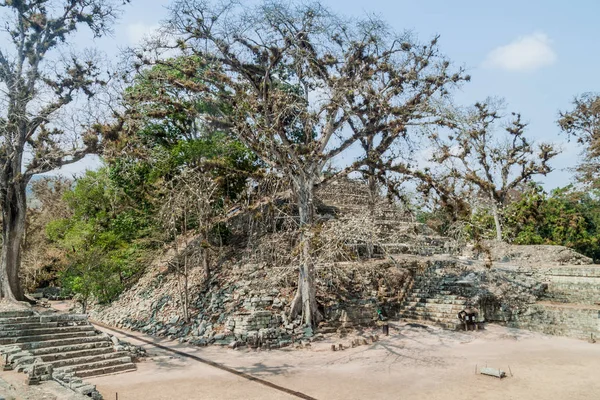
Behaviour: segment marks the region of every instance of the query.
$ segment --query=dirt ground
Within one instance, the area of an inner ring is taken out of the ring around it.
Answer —
[[[351,338],[332,337],[325,341],[312,344],[311,349],[266,351],[234,350],[215,347],[197,348],[137,334],[147,339],[227,366],[317,399],[362,399],[375,398],[408,399],[426,398],[430,400],[443,399],[600,399],[600,381],[596,378],[600,367],[600,345],[577,340],[549,336],[491,325],[485,331],[469,332],[454,332],[399,323],[391,327],[389,336],[376,343],[334,352],[330,350],[332,343],[350,344]],[[127,400],[212,399],[291,399],[296,397],[188,358],[176,356],[162,349],[127,338],[131,343],[142,344],[151,356],[139,363],[137,372],[89,379],[96,385],[106,400]],[[504,369],[509,377],[501,379],[475,374],[476,367],[487,366]]]

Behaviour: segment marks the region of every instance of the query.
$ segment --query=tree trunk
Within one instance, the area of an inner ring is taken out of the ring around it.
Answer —
[[[206,247],[202,249],[202,263],[205,276],[205,280],[208,284],[208,282],[210,278],[210,268],[209,257],[208,248]]]
[[[311,229],[313,222],[314,205],[313,202],[314,179],[310,177],[302,176],[293,177],[293,183],[297,198],[297,202],[299,210],[300,240],[301,257],[299,269],[298,288],[291,305],[290,315],[291,319],[295,319],[301,310],[304,323],[312,327],[316,326],[320,319],[319,313],[317,309],[316,294],[315,268],[311,255]]]
[[[371,224],[375,225],[375,207],[377,199],[377,183],[374,176],[374,168],[370,168],[371,174],[368,178],[368,182],[369,200],[368,198],[369,206],[369,215],[371,220]],[[367,240],[367,258],[370,259],[373,257],[374,249],[374,239],[373,232],[371,229],[369,233],[369,237]]]
[[[496,238],[498,241],[502,241],[502,230],[499,216],[498,211],[497,209],[494,209],[494,219],[496,231]]]
[[[188,237],[187,232],[188,218],[187,209],[184,204],[184,217],[183,222],[182,231],[184,238],[184,261],[183,282],[182,299],[183,313],[184,319],[186,323],[190,321],[189,310],[189,304],[188,271]]]
[[[19,271],[21,259],[21,245],[25,230],[26,208],[26,196],[25,192],[26,182],[15,182],[9,182],[2,194],[2,215],[3,219],[2,224],[2,251],[0,265],[0,298],[19,301],[24,301],[25,299],[21,284],[19,278]]]
[[[188,259],[187,254],[184,257],[184,262],[183,287],[184,285],[183,292],[183,303],[184,319],[186,323],[190,321],[189,306],[189,295],[188,272]]]
[[[502,241],[502,230],[499,212],[498,207],[495,203],[492,210],[493,214],[496,232],[496,238],[498,241]]]
[[[82,307],[82,314],[86,314],[87,313],[88,301],[87,296],[86,298],[81,300],[80,302]]]

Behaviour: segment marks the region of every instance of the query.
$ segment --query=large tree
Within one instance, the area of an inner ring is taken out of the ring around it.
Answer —
[[[596,188],[600,187],[600,108],[600,94],[596,93],[586,93],[575,98],[572,103],[573,110],[561,112],[558,122],[561,129],[569,135],[577,139],[578,142],[584,146],[583,153],[583,159],[576,167],[579,179],[584,183],[590,184]]]
[[[24,296],[19,277],[22,238],[25,230],[26,212],[26,188],[32,176],[78,161],[95,149],[95,136],[80,135],[67,146],[65,142],[67,135],[62,126],[54,122],[57,115],[81,93],[89,97],[93,96],[96,85],[102,84],[101,71],[91,57],[64,56],[68,39],[81,27],[88,27],[96,38],[108,33],[117,15],[118,3],[110,0],[5,0],[0,2],[0,9],[3,27],[3,46],[0,50],[0,77],[2,113],[0,117],[0,206],[2,210],[2,249],[0,269],[0,298],[23,300]]]
[[[376,136],[372,143],[383,153],[395,142],[405,136],[410,122],[430,117],[430,100],[446,93],[446,88],[462,79],[460,73],[450,73],[450,64],[437,51],[437,39],[422,45],[408,34],[396,35],[379,19],[369,18],[358,21],[345,21],[317,4],[304,5],[285,2],[267,2],[252,8],[242,8],[237,1],[212,6],[204,1],[182,0],[175,3],[168,28],[175,36],[174,47],[178,47],[182,53],[204,60],[206,67],[189,71],[191,78],[201,74],[201,83],[192,88],[205,96],[205,103],[228,104],[227,112],[216,113],[207,121],[230,131],[258,155],[266,165],[284,175],[291,181],[298,207],[300,235],[298,249],[301,259],[297,292],[291,306],[291,316],[295,317],[302,311],[304,323],[315,326],[319,319],[315,293],[315,269],[311,248],[311,233],[314,221],[313,195],[315,187],[323,181],[323,171],[330,162],[345,156],[350,160],[332,179],[359,169],[370,155],[350,157],[351,150],[363,139]],[[359,120],[368,116],[374,108],[387,115],[376,124],[366,124]]]
[[[497,128],[503,117],[499,110],[500,105],[493,101],[489,100],[475,105],[466,111],[456,110],[452,112],[447,124],[450,128],[450,132],[445,134],[436,130],[431,132],[432,154],[431,161],[446,171],[447,175],[461,181],[478,192],[480,198],[490,206],[494,217],[497,240],[502,240],[502,209],[505,205],[510,193],[524,183],[529,182],[537,175],[545,175],[552,170],[548,162],[558,153],[550,143],[540,143],[537,147],[526,135],[526,124],[519,114],[514,113],[504,122],[502,130]]]

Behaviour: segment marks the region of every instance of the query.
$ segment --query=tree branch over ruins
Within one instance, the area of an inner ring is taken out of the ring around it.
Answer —
[[[329,178],[345,175],[364,166],[368,158],[381,156],[409,134],[409,126],[435,120],[430,103],[434,98],[447,95],[450,88],[465,79],[462,70],[451,72],[450,64],[439,52],[436,38],[422,46],[410,34],[396,35],[381,21],[372,17],[357,21],[346,21],[319,5],[303,5],[274,2],[264,3],[251,9],[244,9],[236,2],[213,4],[202,1],[184,0],[175,2],[167,29],[173,36],[173,41],[162,48],[202,59],[203,68],[181,70],[188,78],[179,82],[201,94],[205,103],[229,105],[227,111],[208,116],[206,122],[226,129],[259,156],[265,164],[291,179],[299,210],[301,261],[297,294],[291,308],[292,317],[302,311],[305,323],[315,325],[319,319],[314,291],[314,268],[310,260],[310,229],[313,223],[313,191],[323,180],[323,170],[332,160],[347,154],[349,149],[363,140],[370,140],[375,145],[370,154],[364,154]],[[141,65],[167,62],[164,57],[150,57],[154,50],[138,54]],[[204,84],[187,85],[191,79]]]
[[[5,0],[0,3],[0,12],[3,12],[5,44],[9,49],[0,47],[0,83],[5,87],[0,98],[5,111],[0,117],[0,189],[3,218],[3,240],[2,263],[0,269],[0,297],[23,300],[23,295],[18,276],[21,241],[23,235],[26,209],[25,188],[33,175],[43,173],[80,160],[87,154],[96,151],[97,138],[91,133],[80,134],[68,148],[63,141],[67,134],[64,127],[56,123],[57,114],[82,94],[88,98],[93,97],[99,85],[103,85],[102,72],[92,57],[88,59],[73,55],[60,59],[60,50],[65,46],[69,37],[82,27],[88,28],[96,38],[108,34],[117,16],[119,2],[95,0]]]
[[[552,171],[549,161],[558,154],[553,145],[544,142],[536,146],[526,136],[527,124],[523,121],[520,114],[512,113],[504,123],[502,130],[498,131],[497,127],[503,118],[499,110],[499,106],[490,100],[477,104],[465,111],[451,110],[447,124],[448,132],[442,132],[438,129],[430,130],[429,135],[432,145],[430,162],[440,167],[451,180],[459,180],[490,205],[495,222],[497,240],[502,240],[502,209],[506,204],[507,196],[521,184],[529,182],[537,175],[545,175]]]
[[[584,146],[583,151],[583,160],[575,167],[579,180],[597,189],[599,181],[600,159],[600,94],[596,93],[585,93],[575,98],[572,103],[573,108],[569,111],[560,111],[558,123],[561,130],[567,134],[570,138],[575,138],[578,143]]]

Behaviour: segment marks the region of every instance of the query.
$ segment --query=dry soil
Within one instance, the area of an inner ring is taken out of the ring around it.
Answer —
[[[318,399],[499,399],[600,399],[600,381],[596,378],[600,367],[600,345],[578,340],[549,336],[492,325],[483,331],[469,332],[453,332],[430,327],[399,323],[393,325],[388,336],[375,343],[333,352],[330,344],[350,344],[352,337],[340,338],[332,336],[321,342],[313,343],[310,348],[267,351],[237,350],[216,347],[198,348],[132,333],[141,337],[224,365]],[[151,356],[139,363],[136,372],[90,379],[107,399],[132,400],[212,399],[294,399],[291,395],[187,358],[179,356],[127,337],[128,342],[143,345]],[[484,366],[502,368],[509,376],[503,380],[477,374],[475,369]],[[366,331],[363,336],[377,332]]]

